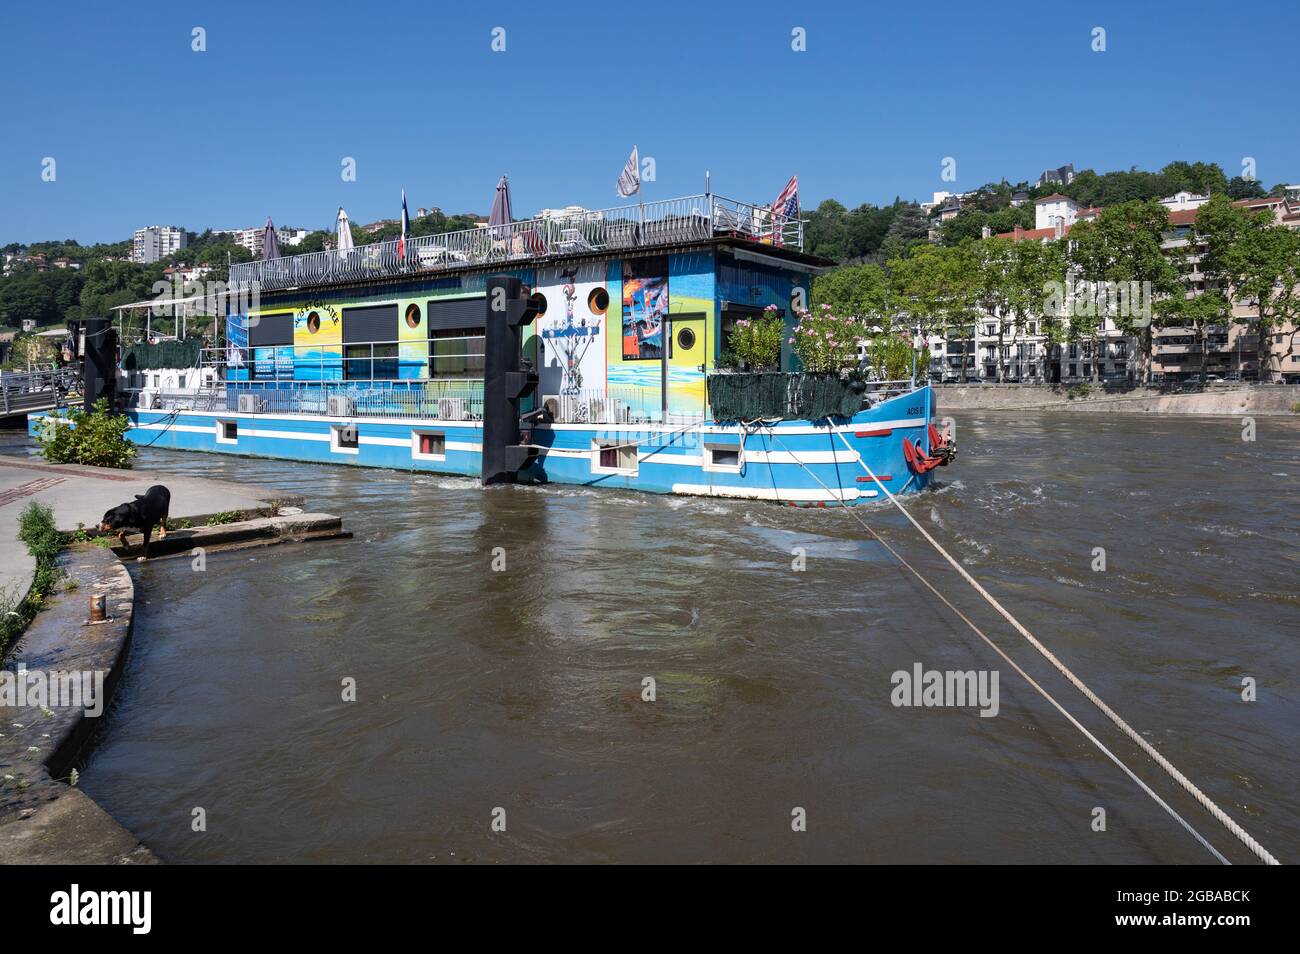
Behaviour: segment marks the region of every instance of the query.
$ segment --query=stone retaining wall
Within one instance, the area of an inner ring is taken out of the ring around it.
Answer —
[[[991,385],[935,386],[938,413],[961,410],[1056,410],[1074,412],[1179,414],[1209,416],[1249,415],[1254,416],[1292,415],[1300,401],[1300,385],[1249,386],[1234,388],[1208,388],[1204,391],[1177,393],[1141,388],[1108,392],[1095,385],[1088,396],[1071,398],[1066,387],[1042,385]]]

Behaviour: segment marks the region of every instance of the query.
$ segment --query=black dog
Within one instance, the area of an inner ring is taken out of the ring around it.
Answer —
[[[170,500],[170,492],[164,485],[154,485],[143,495],[136,495],[135,501],[122,504],[106,512],[100,525],[100,531],[116,531],[119,543],[126,547],[126,529],[137,529],[143,533],[143,555],[137,559],[147,559],[152,530],[156,524],[159,528],[159,539],[165,538]]]

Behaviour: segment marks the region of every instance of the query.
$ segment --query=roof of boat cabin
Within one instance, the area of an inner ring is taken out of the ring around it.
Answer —
[[[549,255],[504,262],[468,263],[461,267],[416,272],[405,275],[388,275],[371,279],[355,279],[260,291],[260,302],[263,307],[290,300],[301,300],[304,294],[330,293],[346,290],[372,289],[397,285],[417,286],[459,275],[476,274],[512,274],[531,269],[552,268],[572,263],[651,258],[692,251],[708,251],[713,254],[738,251],[764,259],[776,260],[773,264],[799,271],[820,272],[836,266],[833,260],[787,247],[760,243],[738,237],[724,236],[691,240],[645,248],[593,250]]]

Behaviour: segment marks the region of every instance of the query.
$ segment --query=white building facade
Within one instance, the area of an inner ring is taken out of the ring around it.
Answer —
[[[133,233],[132,262],[145,264],[153,263],[187,246],[187,234],[183,228],[154,225],[137,230]]]

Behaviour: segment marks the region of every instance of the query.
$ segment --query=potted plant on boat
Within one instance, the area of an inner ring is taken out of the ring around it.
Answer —
[[[784,324],[776,306],[769,306],[762,317],[737,323],[729,340],[730,350],[750,371],[710,377],[708,384],[710,405],[716,420],[820,419],[830,416],[849,416],[861,409],[865,382],[860,367],[859,348],[864,340],[864,326],[858,319],[837,316],[825,304],[815,312],[797,312],[799,320],[788,341],[801,367],[801,371],[783,373],[774,370],[779,364]]]
[[[728,342],[730,352],[737,364],[739,370],[757,373],[779,370],[784,323],[776,305],[768,305],[760,317],[738,320],[730,331]]]

